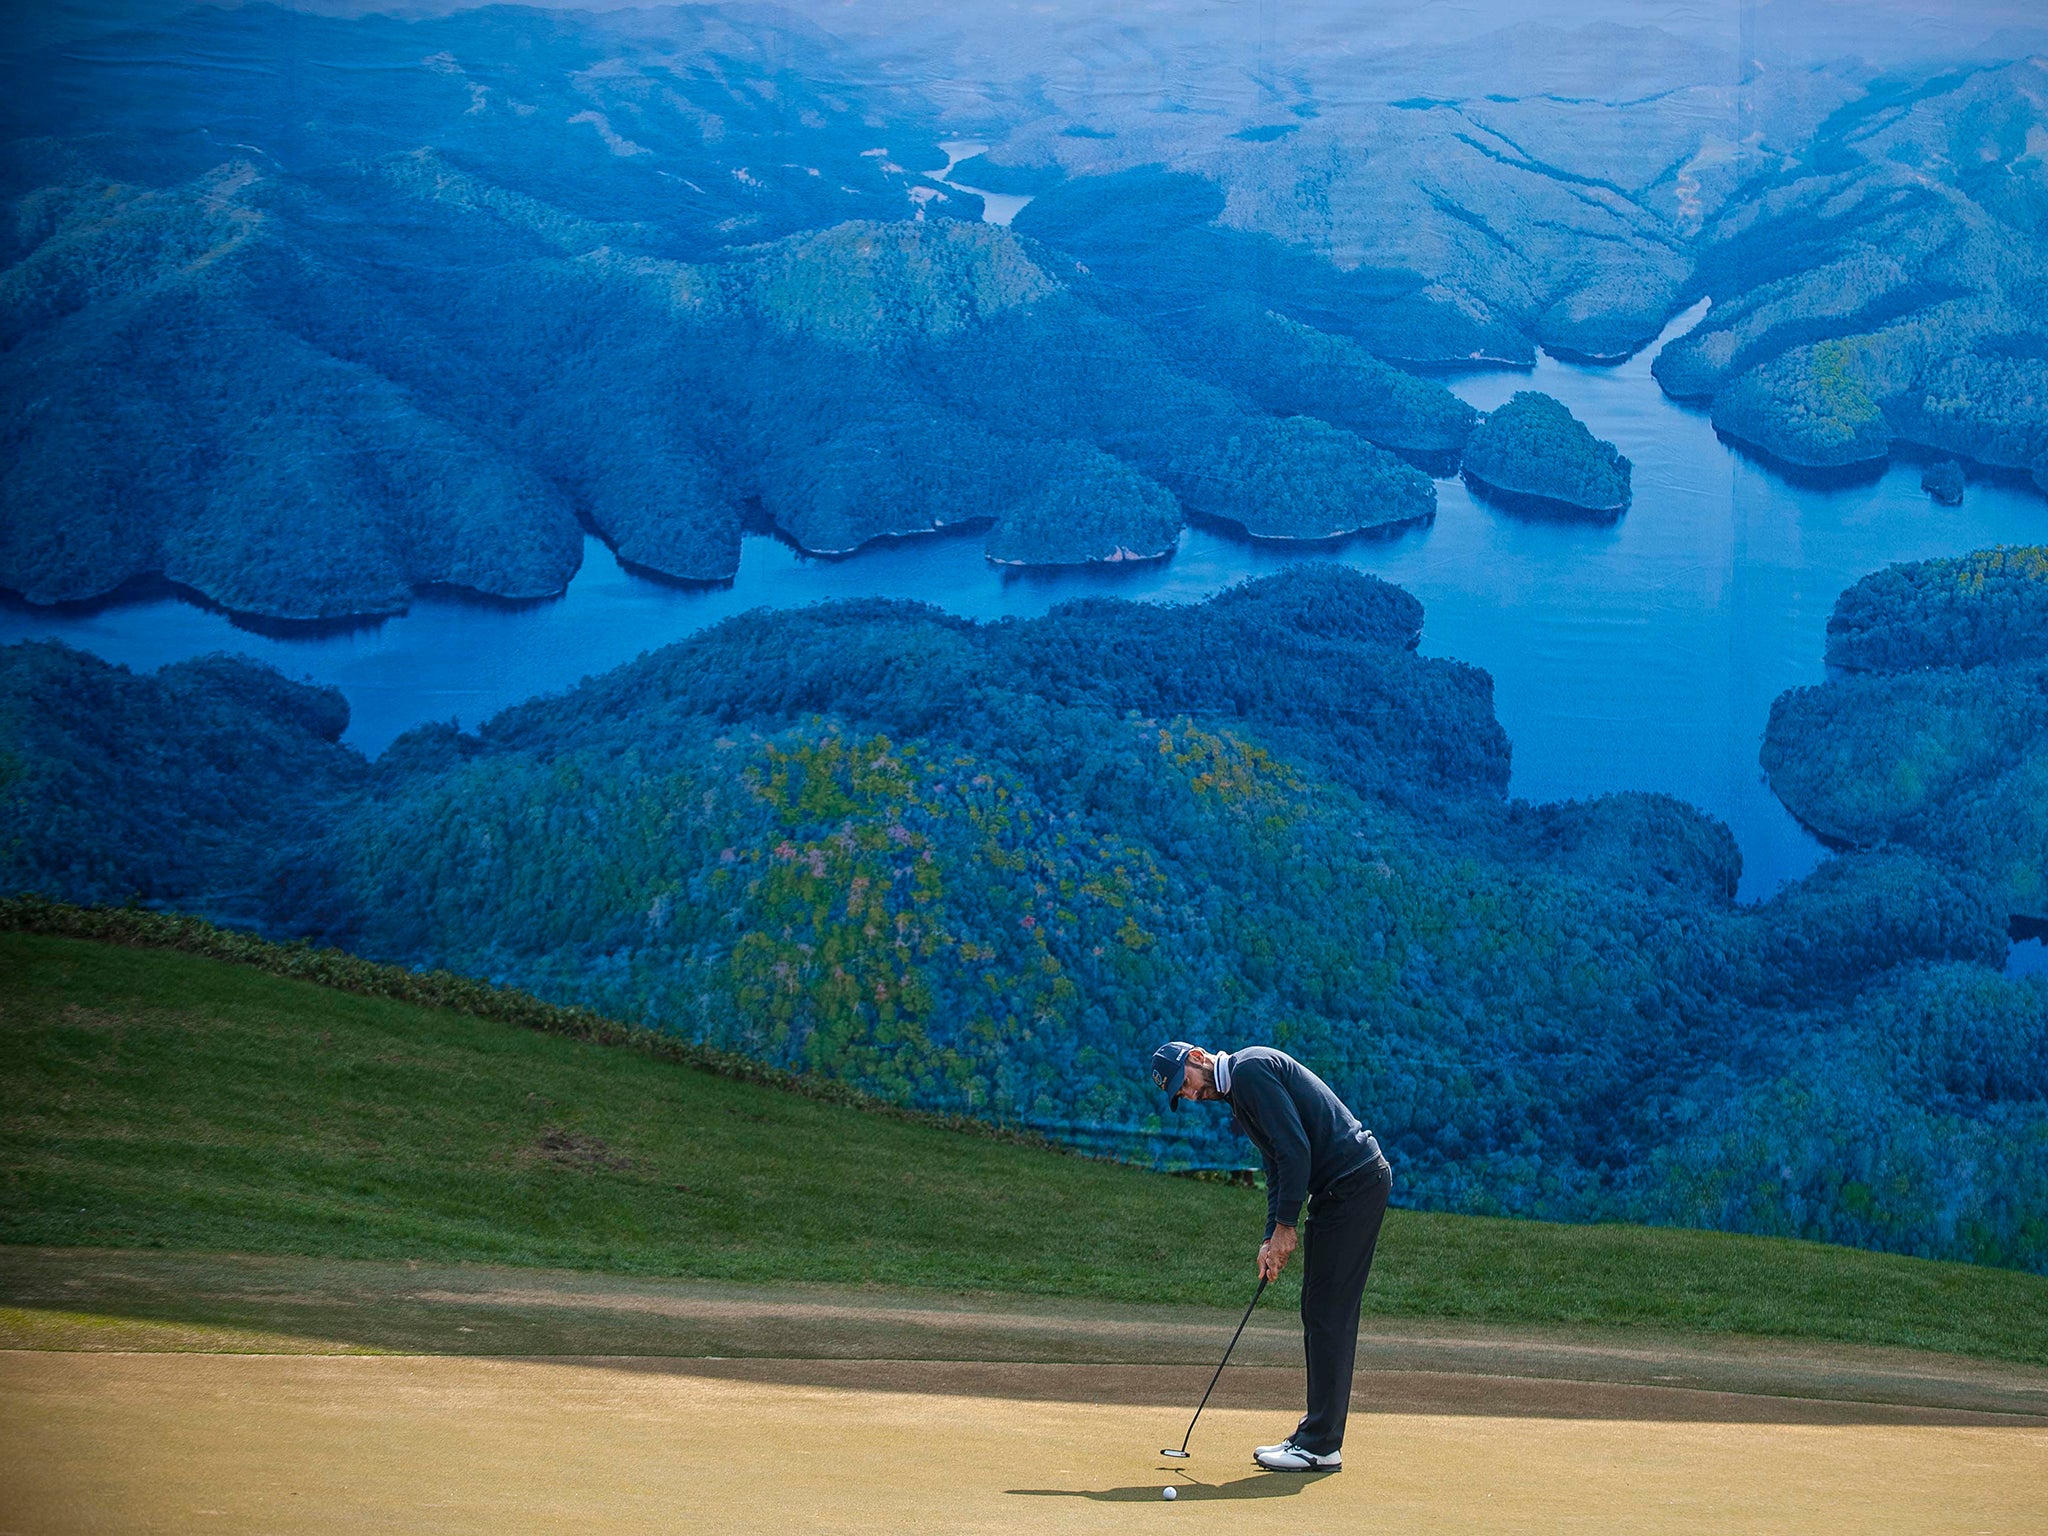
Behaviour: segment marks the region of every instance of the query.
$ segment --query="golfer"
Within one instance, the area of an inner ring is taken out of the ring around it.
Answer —
[[[1300,1241],[1304,1261],[1301,1301],[1307,1384],[1307,1412],[1287,1441],[1254,1449],[1256,1463],[1274,1471],[1335,1471],[1341,1467],[1363,1293],[1389,1196],[1392,1171],[1377,1142],[1321,1079],[1283,1051],[1258,1045],[1223,1055],[1178,1040],[1161,1045],[1152,1055],[1152,1075],[1176,1113],[1182,1099],[1226,1102],[1233,1111],[1233,1123],[1262,1154],[1268,1200],[1266,1234],[1257,1256],[1258,1273],[1268,1281],[1280,1275]],[[1296,1238],[1304,1200],[1309,1211],[1305,1235]]]

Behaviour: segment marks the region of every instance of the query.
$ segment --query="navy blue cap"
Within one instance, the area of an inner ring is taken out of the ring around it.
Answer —
[[[1151,1057],[1151,1071],[1156,1084],[1168,1095],[1168,1111],[1177,1112],[1180,1102],[1179,1093],[1184,1084],[1186,1061],[1189,1054],[1195,1047],[1188,1042],[1172,1041],[1158,1047]]]

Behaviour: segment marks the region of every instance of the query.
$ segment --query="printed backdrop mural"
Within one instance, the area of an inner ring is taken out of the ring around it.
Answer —
[[[10,14],[0,140],[0,895],[148,905],[518,986],[929,1108],[1029,1127],[1080,1149],[1176,1167],[1236,1166],[1247,1150],[1215,1114],[1164,1115],[1142,1067],[1158,1039],[1285,1046],[1361,1107],[1401,1167],[1400,1199],[1443,1209],[1720,1226],[2048,1270],[2048,28],[2030,5],[1109,3],[938,7],[896,0],[603,9],[110,1]]]

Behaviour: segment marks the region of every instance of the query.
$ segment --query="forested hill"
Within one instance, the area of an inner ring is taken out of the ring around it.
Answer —
[[[1672,394],[1708,400],[1723,431],[1801,465],[1875,464],[1900,439],[2044,474],[2042,65],[2032,58],[1900,82],[1849,66],[1759,70],[1655,28],[1511,29],[1446,50],[1304,46],[1284,114],[1230,49],[1138,46],[1052,99],[1023,54],[978,61],[976,127],[993,140],[970,174],[1037,193],[1008,231],[981,224],[983,199],[939,178],[956,106],[903,82],[955,80],[945,37],[896,35],[890,65],[776,9],[689,5],[590,13],[491,5],[444,16],[330,18],[260,3],[206,6],[0,62],[0,587],[39,605],[96,598],[159,577],[240,614],[309,621],[398,611],[427,585],[528,600],[564,590],[591,528],[631,565],[688,582],[730,579],[748,527],[836,556],[889,536],[984,524],[992,561],[1053,566],[1161,557],[1192,518],[1272,541],[1326,541],[1430,518],[1436,473],[1454,472],[1474,417],[1440,382],[1394,365],[1528,364],[1537,350],[1614,361],[1641,349],[1692,299],[1713,299],[1707,318],[1657,359]],[[1258,114],[1183,111],[1149,71],[1173,58],[1206,100],[1259,102]],[[1613,506],[1614,464],[1566,477]],[[1550,476],[1497,461],[1496,484]]]
[[[1818,686],[1789,692],[1774,702],[1762,757],[1774,789],[1796,816],[1839,844],[1909,847],[1980,877],[2021,927],[2048,925],[2048,548],[1996,548],[1961,557],[1894,566],[1865,578],[1842,594],[1828,625],[1828,660],[1853,672]]]
[[[1086,301],[1070,264],[993,226],[948,220],[849,221],[692,264],[655,254],[676,242],[657,227],[597,225],[420,151],[299,179],[238,162],[176,187],[138,194],[79,169],[42,203],[92,203],[92,218],[66,217],[15,269],[0,387],[22,422],[21,453],[3,483],[0,583],[41,602],[89,597],[157,572],[235,610],[294,619],[394,610],[430,581],[517,599],[560,590],[574,571],[583,516],[630,562],[680,579],[730,578],[749,517],[763,518],[807,550],[846,554],[877,537],[993,523],[1001,559],[1069,565],[1169,550],[1187,512],[1273,538],[1323,538],[1433,515],[1430,480],[1354,432],[1304,415],[1278,416]],[[1277,373],[1270,351],[1299,339],[1246,324],[1233,366]],[[408,231],[400,292],[378,247],[387,226]],[[1334,393],[1328,412],[1401,443],[1398,422],[1360,418]],[[1313,378],[1282,404],[1314,406]],[[1411,388],[1450,403],[1439,384]]]
[[[1915,79],[1881,79],[1830,114],[1813,135],[1721,209],[1702,231],[1690,293],[1712,295],[1713,309],[1691,333],[1664,349],[1653,368],[1667,393],[1711,402],[1715,427],[1796,465],[1835,467],[1883,461],[1896,441],[1919,443],[1989,465],[2026,471],[2048,486],[2048,312],[2042,305],[2048,220],[2048,162],[2040,152],[2048,61],[2033,57]]]
[[[1902,850],[1845,856],[1758,909],[1732,904],[1739,861],[1726,828],[1677,802],[1640,794],[1538,808],[1503,797],[1508,758],[1483,672],[1416,654],[1420,606],[1384,583],[1328,567],[1290,571],[1193,607],[1072,603],[1039,620],[975,625],[911,604],[867,603],[748,615],[464,734],[446,727],[411,732],[372,764],[332,744],[332,697],[219,663],[203,710],[174,708],[182,673],[139,678],[53,646],[0,652],[7,888],[197,908],[393,959],[507,981],[924,1106],[1036,1126],[1072,1144],[1151,1162],[1240,1164],[1248,1154],[1214,1115],[1163,1116],[1141,1064],[1160,1037],[1277,1043],[1304,1056],[1361,1108],[1401,1163],[1404,1199],[1427,1206],[1585,1218],[1613,1216],[1775,1232],[2042,1267],[2048,1255],[2022,1213],[2041,1208],[2048,987],[2000,979],[2004,913],[1980,886]],[[262,837],[227,835],[261,814]]]
[[[1865,577],[1840,595],[1827,626],[1826,659],[1831,666],[1869,672],[1901,672],[1933,667],[1969,668],[2048,658],[2048,547],[1997,547],[1954,559],[1939,559],[1895,565]]]
[[[1631,462],[1609,442],[1598,439],[1560,401],[1539,392],[1518,391],[1503,405],[1489,413],[1468,444],[1465,457],[1466,476],[1491,489],[1565,509],[1617,515],[1626,509],[1631,496]]]
[[[845,554],[879,537],[985,523],[994,559],[1041,566],[1153,557],[1171,550],[1186,516],[1209,517],[1262,537],[1323,539],[1432,516],[1434,486],[1386,447],[1456,453],[1471,415],[1437,382],[1401,380],[1387,409],[1387,367],[1345,343],[1251,310],[1211,317],[1216,353],[1175,348],[1106,310],[1076,261],[978,221],[980,201],[921,174],[942,164],[932,109],[901,90],[839,77],[826,36],[773,16],[687,8],[596,17],[492,8],[427,21],[311,19],[260,4],[191,14],[40,57],[1,112],[0,418],[14,447],[0,486],[0,585],[39,604],[91,598],[160,575],[236,612],[295,620],[394,612],[430,583],[519,600],[559,592],[575,572],[585,523],[633,565],[689,581],[732,577],[744,527],[770,525],[811,552]],[[231,103],[195,86],[188,56],[266,83]],[[301,79],[304,100],[268,87]]]

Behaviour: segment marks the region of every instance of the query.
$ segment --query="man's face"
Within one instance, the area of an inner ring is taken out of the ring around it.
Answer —
[[[1217,1098],[1214,1075],[1214,1058],[1202,1048],[1191,1049],[1186,1059],[1184,1081],[1178,1096],[1193,1101],[1213,1100]]]

